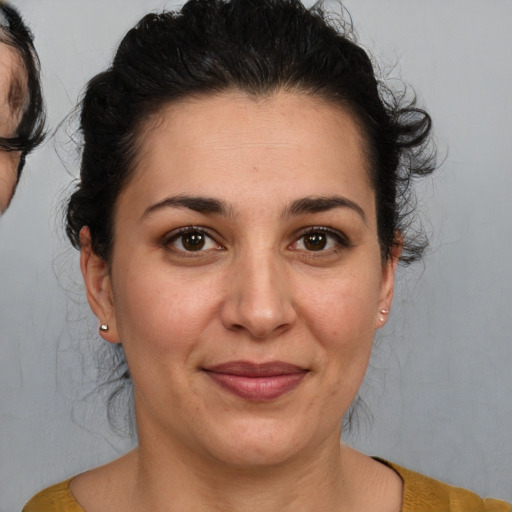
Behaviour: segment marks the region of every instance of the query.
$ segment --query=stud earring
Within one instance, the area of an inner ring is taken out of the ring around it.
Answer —
[[[380,309],[379,312],[381,316],[380,317],[380,321],[382,325],[385,323],[386,319],[386,315],[388,315],[390,311],[391,310],[387,309],[383,308],[385,309]]]
[[[109,329],[108,324],[106,323],[100,325],[99,330],[102,332],[107,332]]]

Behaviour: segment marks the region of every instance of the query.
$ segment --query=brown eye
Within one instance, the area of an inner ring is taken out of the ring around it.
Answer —
[[[191,232],[181,236],[181,243],[184,249],[188,251],[198,251],[204,248],[205,244],[205,237],[204,233],[196,232]]]
[[[297,250],[309,252],[313,252],[328,253],[350,247],[350,242],[346,236],[340,231],[325,227],[314,227],[304,233],[290,246],[293,250]]]
[[[315,233],[310,233],[304,236],[303,241],[304,239],[304,245],[307,250],[312,251],[317,251],[325,249],[327,242],[327,234],[319,232],[313,232]]]
[[[222,249],[222,247],[210,236],[204,231],[196,229],[185,228],[172,236],[165,243],[166,246],[171,246],[174,250],[186,252],[200,252],[215,249]]]

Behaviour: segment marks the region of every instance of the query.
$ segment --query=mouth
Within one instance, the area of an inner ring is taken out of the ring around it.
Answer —
[[[259,364],[243,361],[234,361],[202,369],[220,387],[234,395],[252,401],[269,401],[277,399],[296,388],[309,371],[293,364],[277,361]]]

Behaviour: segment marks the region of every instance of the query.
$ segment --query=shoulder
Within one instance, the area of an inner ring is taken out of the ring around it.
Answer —
[[[395,470],[403,480],[403,505],[402,512],[436,512],[440,511],[447,512],[512,512],[512,506],[506,502],[487,498],[483,499],[471,491],[449,485],[381,459],[376,459]]]
[[[71,479],[65,481],[50,487],[36,494],[25,506],[22,512],[84,512],[71,493],[69,486]]]

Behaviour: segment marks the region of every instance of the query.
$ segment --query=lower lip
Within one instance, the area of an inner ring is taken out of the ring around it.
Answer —
[[[307,372],[301,372],[277,375],[250,377],[224,373],[220,373],[208,371],[208,376],[224,389],[239,397],[254,401],[267,401],[274,400],[295,389],[300,383],[305,376]]]

